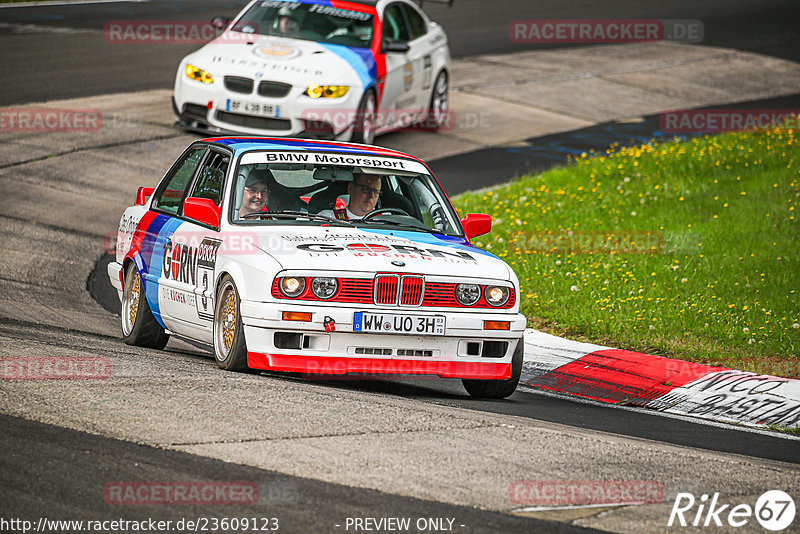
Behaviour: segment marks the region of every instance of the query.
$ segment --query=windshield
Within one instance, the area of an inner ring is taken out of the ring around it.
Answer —
[[[311,4],[266,0],[255,4],[243,14],[232,29],[237,32],[279,36],[352,47],[369,48],[372,42],[374,18],[371,14],[317,4]]]
[[[358,226],[378,226],[391,229],[461,235],[461,230],[454,210],[434,179],[423,165],[416,161],[368,155],[351,155],[299,152],[253,152],[243,155],[240,160],[233,192],[234,205],[231,211],[231,222],[243,224],[286,224],[288,219],[305,224],[344,224]]]

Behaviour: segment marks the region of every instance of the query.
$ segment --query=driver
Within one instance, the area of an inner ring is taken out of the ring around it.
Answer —
[[[268,183],[273,174],[267,169],[252,169],[247,178],[243,192],[242,202],[238,212],[240,218],[247,214],[259,212],[263,210],[268,200]]]
[[[300,21],[298,16],[292,9],[281,8],[278,13],[277,24],[276,28],[279,35],[286,37],[296,36],[299,31],[300,27]]]
[[[354,181],[348,184],[347,191],[349,198],[348,206],[341,215],[346,214],[348,220],[357,220],[362,218],[370,212],[375,210],[381,193],[381,180],[379,176],[360,173],[354,173]],[[334,218],[343,218],[337,213],[333,210],[322,210],[318,215]]]

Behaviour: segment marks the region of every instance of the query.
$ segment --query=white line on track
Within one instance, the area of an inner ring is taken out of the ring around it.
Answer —
[[[72,1],[49,2],[47,1],[23,2],[8,3],[6,4],[0,4],[0,9],[7,8],[38,7],[39,6],[63,6],[87,4],[110,3],[136,3],[147,2],[151,0],[74,0]]]
[[[65,27],[45,25],[13,23],[0,22],[0,29],[9,29],[10,33],[23,35],[28,34],[54,33],[61,34],[101,34],[102,30],[90,28],[85,28]]]
[[[725,429],[758,434],[769,436],[774,438],[800,441],[800,436],[788,433],[736,425],[705,419],[664,412],[651,409],[600,402],[580,397],[555,393],[532,388],[520,383],[518,390],[554,398],[580,403],[635,412],[645,414],[681,420],[687,422],[695,423]]]
[[[602,504],[570,505],[550,507],[544,506],[536,506],[520,508],[511,510],[511,513],[537,512],[546,511],[557,511],[573,509],[579,509],[602,508],[639,505],[643,504],[645,503],[603,503]]]

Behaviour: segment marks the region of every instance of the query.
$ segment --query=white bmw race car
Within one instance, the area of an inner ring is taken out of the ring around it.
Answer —
[[[231,21],[216,18],[214,23],[225,30],[221,35],[181,61],[175,80],[173,109],[182,127],[210,133],[229,133],[326,139],[372,143],[375,135],[417,124],[436,130],[448,121],[449,48],[444,30],[409,0],[348,1],[330,0],[254,0]]]
[[[522,369],[525,317],[519,313],[519,286],[517,276],[505,262],[469,243],[471,238],[491,231],[489,215],[469,214],[460,220],[438,181],[423,162],[405,154],[381,148],[342,143],[269,138],[212,138],[190,144],[155,188],[139,188],[135,205],[126,209],[120,221],[115,260],[108,267],[109,276],[122,301],[122,331],[126,343],[163,349],[171,333],[213,346],[216,363],[225,370],[265,370],[323,374],[424,374],[460,378],[473,396],[499,398],[513,394]]]

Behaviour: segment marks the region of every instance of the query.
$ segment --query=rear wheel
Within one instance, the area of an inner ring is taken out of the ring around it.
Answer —
[[[524,339],[521,338],[518,343],[512,359],[512,373],[510,378],[505,380],[485,380],[463,379],[462,382],[467,392],[473,397],[497,399],[505,398],[514,393],[519,382],[521,374],[524,352]]]
[[[353,133],[351,138],[353,142],[359,143],[370,144],[374,143],[376,104],[375,95],[372,90],[368,90],[363,96],[359,105],[356,115]]]
[[[225,275],[220,284],[217,294],[213,326],[213,345],[216,364],[222,369],[232,371],[245,371],[249,369],[247,365],[247,352],[240,311],[240,301],[237,289],[230,275]]]
[[[144,286],[135,264],[130,262],[125,272],[121,316],[121,322],[123,337],[126,344],[158,349],[163,349],[169,340],[169,336],[155,318],[150,309],[145,296]]]

